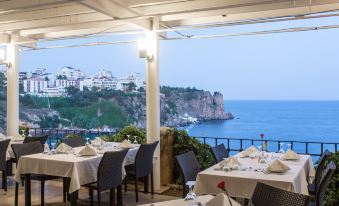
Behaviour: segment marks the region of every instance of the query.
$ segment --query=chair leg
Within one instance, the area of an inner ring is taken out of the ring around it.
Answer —
[[[186,194],[186,186],[184,182],[182,186],[183,191],[182,198],[185,198]]]
[[[153,180],[154,182],[153,177],[153,173],[151,173],[151,195],[153,199],[154,191],[154,183]]]
[[[44,206],[44,191],[45,187],[44,189],[45,183],[45,181],[43,180],[41,180],[41,206]]]
[[[2,188],[6,193],[7,191],[7,173],[6,169],[2,171]]]
[[[110,206],[115,206],[116,205],[115,202],[115,188],[111,189],[110,190]]]
[[[65,178],[63,178],[63,201],[65,204],[67,200],[66,198],[67,188],[66,190],[67,186],[67,179]]]
[[[127,191],[127,175],[124,179],[124,186],[125,188],[124,189],[126,193]]]
[[[148,185],[149,178],[150,177],[146,176],[144,178],[144,193],[147,194],[148,192],[148,191],[149,183]]]
[[[93,188],[91,187],[89,187],[89,191],[90,201],[90,206],[93,206],[94,204],[93,192]]]
[[[135,181],[134,179],[135,183],[135,192],[136,202],[138,202],[139,201],[138,196],[138,179],[135,175]]]
[[[98,189],[97,191],[98,201],[98,206],[102,205],[101,204],[101,193]]]
[[[18,193],[19,183],[16,182],[15,185],[15,206],[18,206]]]

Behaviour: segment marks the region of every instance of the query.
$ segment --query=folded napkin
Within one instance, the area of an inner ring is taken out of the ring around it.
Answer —
[[[288,149],[284,155],[283,158],[289,160],[296,160],[300,159],[300,157],[297,153],[290,149]]]
[[[221,166],[230,168],[235,169],[240,169],[238,168],[242,165],[241,164],[235,157],[231,157],[227,158],[228,159],[222,161],[219,165]]]
[[[253,145],[251,146],[242,152],[241,151],[241,155],[248,157],[249,156],[258,152],[258,149],[254,146]]]
[[[123,143],[122,141],[118,147],[121,148],[126,149],[129,148],[127,149],[133,148],[133,146],[128,140],[124,140]]]
[[[59,153],[68,153],[66,152],[73,150],[71,149],[73,148],[68,145],[64,143],[63,143],[59,144],[60,145],[56,148],[56,152]]]
[[[290,168],[282,162],[279,160],[275,160],[267,167],[267,171],[270,172],[285,172],[289,170]]]
[[[90,145],[86,145],[79,153],[80,156],[92,156],[97,155],[96,150]]]
[[[219,194],[215,196],[215,197],[211,199],[207,202],[206,201],[206,206],[240,206],[240,204],[236,201],[229,197],[225,194],[223,193],[219,193]]]
[[[1,133],[0,134],[0,140],[4,140],[8,138],[7,137]]]

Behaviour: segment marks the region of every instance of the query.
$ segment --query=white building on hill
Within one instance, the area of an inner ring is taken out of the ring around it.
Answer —
[[[23,80],[23,82],[24,92],[30,94],[36,95],[43,92],[43,89],[48,87],[48,80],[46,77],[42,77],[38,76],[36,77],[34,77]]]
[[[61,76],[66,78],[67,79],[73,79],[77,80],[78,79],[85,78],[85,76],[86,76],[84,72],[83,73],[80,69],[72,68],[74,67],[70,67],[64,66],[66,67],[61,68],[59,72],[58,71],[58,76]]]
[[[125,90],[126,86],[127,85],[132,82],[133,83],[136,85],[136,89],[139,89],[141,87],[145,87],[145,83],[141,77],[141,74],[139,73],[131,73],[129,76],[123,77],[118,78],[116,89],[121,90]]]

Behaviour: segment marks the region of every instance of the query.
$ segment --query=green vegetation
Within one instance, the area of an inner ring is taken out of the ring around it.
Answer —
[[[338,205],[339,203],[339,163],[339,152],[335,153],[332,153],[327,163],[331,162],[332,160],[335,164],[337,168],[335,173],[331,180],[330,184],[327,190],[326,189],[325,201],[326,203],[324,204],[330,206],[334,205]],[[325,165],[327,165],[326,163]]]
[[[141,129],[138,128],[132,125],[129,125],[125,127],[117,133],[111,136],[102,136],[101,139],[102,137],[105,141],[114,142],[121,142],[129,136],[126,135],[130,135],[130,141],[133,142],[134,140],[134,136],[137,136],[137,139],[138,143],[146,143],[146,134],[145,130]]]

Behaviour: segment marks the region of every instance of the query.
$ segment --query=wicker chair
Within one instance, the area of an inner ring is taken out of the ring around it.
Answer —
[[[13,150],[15,156],[17,160],[19,160],[21,156],[34,154],[43,152],[43,147],[42,147],[40,142],[36,141],[32,142],[31,142],[23,144],[12,144],[11,146]],[[44,204],[44,185],[45,181],[59,178],[59,177],[44,175],[34,175],[36,174],[30,176],[32,180],[40,181],[41,185],[41,205],[43,206]],[[19,205],[18,204],[18,189],[19,185],[16,181],[15,190],[15,206]]]
[[[327,150],[325,150],[325,151],[320,158],[319,161],[316,171],[315,176],[314,183],[308,185],[308,190],[310,194],[315,195],[320,183],[320,181],[322,177],[323,171],[325,168],[325,164],[330,155],[330,152]]]
[[[199,164],[195,155],[191,150],[190,152],[184,153],[186,154],[179,155],[175,157],[177,161],[181,171],[183,178],[183,183],[182,181],[183,187],[183,197],[185,197],[187,193],[187,189],[186,184],[187,181],[196,181],[196,178],[199,172],[201,171],[200,168]]]
[[[65,138],[60,141],[70,146],[71,147],[78,147],[85,146],[86,142],[86,140],[82,137],[76,137],[72,138]]]
[[[125,150],[106,152],[103,156],[99,165],[97,176],[97,182],[85,186],[89,186],[90,205],[93,206],[93,190],[98,190],[98,205],[101,205],[101,192],[103,191],[110,190],[110,206],[115,205],[115,188],[122,184],[122,168],[124,159],[129,149],[125,149]]]
[[[6,160],[7,149],[10,142],[10,139],[8,139],[0,141],[0,171],[2,171],[2,189],[5,191],[7,191],[7,159]]]
[[[43,135],[43,136],[27,137],[25,138],[23,142],[24,144],[27,143],[33,142],[37,141],[41,143],[40,144],[44,147],[44,145],[46,142],[49,136],[50,135]]]
[[[290,192],[274,187],[265,184],[260,182],[258,182],[256,186],[255,190],[252,196],[252,203],[256,206],[304,206],[308,205],[309,201],[309,196],[304,195],[296,193]]]
[[[127,190],[127,178],[130,177],[134,177],[135,188],[136,202],[140,201],[139,200],[138,195],[138,188],[137,183],[139,178],[144,177],[144,193],[148,193],[148,179],[150,175],[151,177],[151,191],[152,197],[154,193],[153,176],[153,158],[154,152],[159,142],[160,141],[157,141],[149,144],[142,144],[139,149],[136,155],[134,164],[125,166],[127,176],[125,179],[125,193]]]
[[[229,154],[224,144],[220,144],[215,147],[211,147],[211,150],[214,157],[216,163],[218,163],[222,161],[224,157],[225,158],[226,158],[230,155]]]
[[[316,193],[316,202],[312,202],[311,201],[310,206],[323,206],[324,204],[324,199],[326,190],[330,183],[331,179],[333,176],[336,170],[336,166],[334,162],[332,160],[327,166],[323,173],[323,175],[320,181],[318,189]]]

